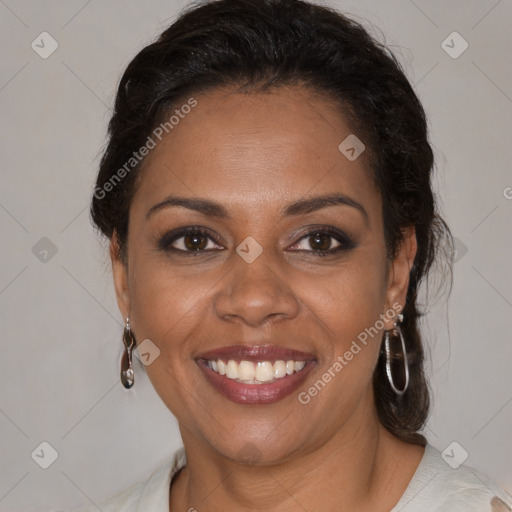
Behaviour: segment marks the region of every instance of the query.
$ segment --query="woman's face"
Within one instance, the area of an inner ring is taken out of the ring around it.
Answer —
[[[159,396],[178,419],[184,441],[191,440],[234,460],[246,459],[249,451],[254,460],[277,461],[314,449],[343,432],[354,434],[376,423],[371,377],[379,354],[383,328],[391,328],[398,304],[403,308],[409,273],[416,250],[414,232],[406,232],[404,245],[393,263],[386,259],[381,198],[366,169],[365,154],[352,161],[337,148],[352,132],[337,108],[299,86],[250,95],[235,94],[225,88],[195,97],[197,104],[149,153],[130,209],[127,268],[119,260],[113,243],[111,251],[117,296],[122,315],[129,317],[138,344],[145,340],[149,364],[145,369]],[[273,345],[270,351],[247,353],[242,348]],[[243,350],[212,354],[206,352],[237,345]],[[342,199],[314,203],[313,198],[337,195]],[[204,233],[179,233],[185,227],[198,226]],[[228,376],[222,375],[218,358],[228,364]],[[207,359],[217,361],[217,370],[208,367]],[[191,201],[177,204],[170,197]]]

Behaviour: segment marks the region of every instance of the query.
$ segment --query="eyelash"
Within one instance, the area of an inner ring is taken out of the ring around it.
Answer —
[[[209,239],[219,245],[222,245],[216,235],[207,229],[200,226],[189,226],[171,231],[162,236],[158,243],[158,248],[165,252],[172,252],[179,255],[187,256],[195,256],[206,253],[211,251],[211,249],[196,250],[194,251],[179,249],[171,246],[172,243],[187,235],[200,235]],[[347,251],[356,247],[356,243],[351,238],[341,231],[332,228],[328,226],[319,226],[312,229],[300,237],[298,241],[293,244],[293,246],[313,235],[318,234],[326,234],[335,239],[340,245],[336,248],[325,251],[311,250],[297,250],[294,252],[309,252],[316,256],[323,257],[343,251]]]

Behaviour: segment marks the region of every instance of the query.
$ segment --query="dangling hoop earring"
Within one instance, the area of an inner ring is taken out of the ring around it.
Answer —
[[[130,389],[134,384],[134,372],[132,364],[132,351],[136,344],[135,339],[131,331],[129,320],[129,317],[127,317],[123,335],[123,341],[125,348],[121,361],[121,382],[126,389]]]
[[[392,329],[384,331],[384,343],[386,362],[386,371],[389,382],[394,392],[399,396],[403,395],[407,389],[409,384],[409,371],[407,355],[404,338],[399,323],[403,322],[403,315],[399,313]],[[391,364],[390,334],[400,339],[403,356],[405,381],[403,388],[401,390],[396,387],[392,373]]]

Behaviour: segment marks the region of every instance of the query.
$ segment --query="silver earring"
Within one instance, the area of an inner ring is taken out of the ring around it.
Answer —
[[[403,315],[399,313],[392,329],[384,331],[384,343],[386,362],[386,371],[389,382],[394,392],[399,396],[403,395],[407,389],[409,384],[409,371],[407,355],[404,338],[399,323],[403,322]],[[403,355],[404,369],[404,376],[405,380],[403,389],[398,389],[395,384],[391,367],[391,358],[390,339],[391,335],[395,338],[399,338]]]
[[[127,317],[123,335],[123,341],[125,348],[121,362],[121,382],[126,389],[130,389],[134,384],[134,372],[132,364],[132,351],[135,346],[135,339],[131,331],[129,320],[129,317]]]

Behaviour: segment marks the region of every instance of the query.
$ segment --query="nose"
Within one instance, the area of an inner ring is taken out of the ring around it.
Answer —
[[[286,281],[286,275],[273,263],[264,251],[252,264],[247,262],[237,254],[233,254],[232,269],[222,282],[224,286],[219,290],[214,299],[214,309],[219,318],[227,321],[238,322],[255,327],[263,325],[271,320],[290,319],[298,315],[300,302],[293,292],[293,285]]]

